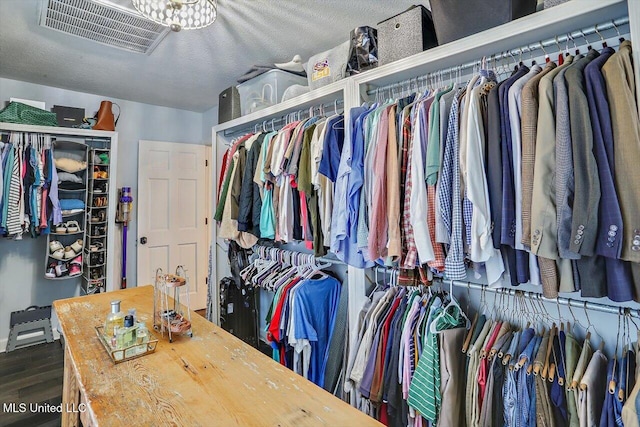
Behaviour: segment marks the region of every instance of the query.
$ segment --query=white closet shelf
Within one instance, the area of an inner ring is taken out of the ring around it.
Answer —
[[[484,55],[488,56],[562,34],[629,15],[626,0],[571,0],[557,6],[547,9],[481,32],[425,51],[352,77],[359,86],[366,85],[372,87],[388,85],[479,59]]]
[[[283,116],[292,112],[308,109],[313,106],[324,103],[332,102],[336,99],[342,99],[346,85],[347,79],[343,79],[286,101],[250,114],[232,120],[213,127],[212,131],[215,139],[215,135],[220,132],[229,131],[236,129],[243,129],[250,125],[261,124],[266,121]]]
[[[48,126],[41,126],[6,123],[2,122],[0,125],[3,131],[27,132],[48,134],[53,135],[66,135],[80,137],[84,136],[97,138],[101,137],[112,138],[118,133],[110,131],[98,131],[86,129],[71,128]]]

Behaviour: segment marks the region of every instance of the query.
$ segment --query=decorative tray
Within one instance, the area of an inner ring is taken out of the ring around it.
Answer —
[[[112,360],[115,364],[141,357],[155,352],[158,340],[152,337],[154,336],[149,331],[149,341],[145,343],[135,344],[131,346],[119,349],[112,346],[110,342],[104,334],[104,326],[95,326],[96,333],[100,341]]]

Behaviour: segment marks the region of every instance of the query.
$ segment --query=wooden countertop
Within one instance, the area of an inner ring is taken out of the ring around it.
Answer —
[[[137,359],[114,365],[96,336],[94,326],[102,325],[109,310],[111,300],[121,300],[121,310],[126,313],[129,308],[136,307],[138,319],[145,322],[151,332],[153,325],[153,286],[144,286],[116,291],[55,301],[54,305],[65,339],[70,366],[74,368],[79,390],[89,408],[88,416],[94,425],[110,426],[161,425],[206,426],[381,426],[378,422],[279,364],[207,320],[192,312],[193,338],[186,336],[175,337],[173,344],[153,331],[159,342],[155,353]]]

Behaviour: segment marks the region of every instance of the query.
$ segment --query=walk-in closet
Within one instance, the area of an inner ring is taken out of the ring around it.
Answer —
[[[640,426],[640,55],[640,1],[630,0],[231,1],[227,0],[11,0],[0,2],[0,378],[0,425],[109,425],[487,427]]]

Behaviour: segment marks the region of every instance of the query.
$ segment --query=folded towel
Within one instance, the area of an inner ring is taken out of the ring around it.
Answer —
[[[60,199],[60,206],[61,210],[85,209],[85,204],[82,200],[78,199]]]

